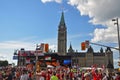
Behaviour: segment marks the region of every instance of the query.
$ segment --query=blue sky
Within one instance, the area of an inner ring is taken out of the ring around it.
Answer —
[[[115,1],[111,0],[102,0],[98,1],[94,0],[0,0],[0,38],[0,59],[3,60],[9,60],[10,63],[15,61],[12,60],[12,56],[15,49],[25,48],[27,50],[35,50],[35,48],[36,44],[45,43],[49,43],[51,49],[56,50],[57,48],[57,32],[60,19],[61,15],[61,12],[64,11],[65,20],[67,27],[67,44],[69,49],[70,41],[72,45],[74,50],[82,51],[81,50],[80,43],[86,40],[90,40],[92,42],[108,45],[109,46],[118,47],[117,42],[117,32],[116,28],[111,20],[112,20],[112,18],[120,17],[119,11],[120,13],[119,5],[120,1],[118,0]],[[118,55],[118,51],[114,50],[114,62],[116,67],[117,67]],[[101,46],[97,46],[93,45],[91,46],[93,47],[95,52],[97,52],[100,50]],[[99,3],[99,5],[96,4]]]

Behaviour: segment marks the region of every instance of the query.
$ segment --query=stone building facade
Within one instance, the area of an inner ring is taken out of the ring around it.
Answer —
[[[113,53],[109,47],[108,46],[104,52],[103,53],[103,49],[101,47],[100,52],[94,52],[93,48],[90,46],[87,51],[88,52],[68,52],[67,55],[70,55],[72,58],[72,65],[79,65],[81,67],[86,67],[84,66],[89,67],[90,67],[94,65],[95,66],[100,67],[104,67],[102,66],[107,67],[108,66],[108,62],[109,63],[113,65]]]

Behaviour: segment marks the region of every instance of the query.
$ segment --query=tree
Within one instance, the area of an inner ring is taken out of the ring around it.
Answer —
[[[0,61],[0,67],[4,66],[8,66],[8,61],[6,60],[4,61]]]

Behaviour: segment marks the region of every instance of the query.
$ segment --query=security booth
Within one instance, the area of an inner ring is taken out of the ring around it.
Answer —
[[[70,55],[62,55],[60,56],[59,57],[59,61],[61,66],[66,66],[71,67],[72,65],[72,60]]]

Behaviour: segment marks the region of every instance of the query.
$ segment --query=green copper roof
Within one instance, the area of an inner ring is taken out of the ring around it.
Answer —
[[[68,50],[69,53],[74,52],[74,49],[73,51],[72,46],[70,42],[70,46]]]
[[[60,23],[60,25],[65,25],[64,17],[64,13],[62,12]]]
[[[70,49],[72,49],[72,46],[70,42]]]

